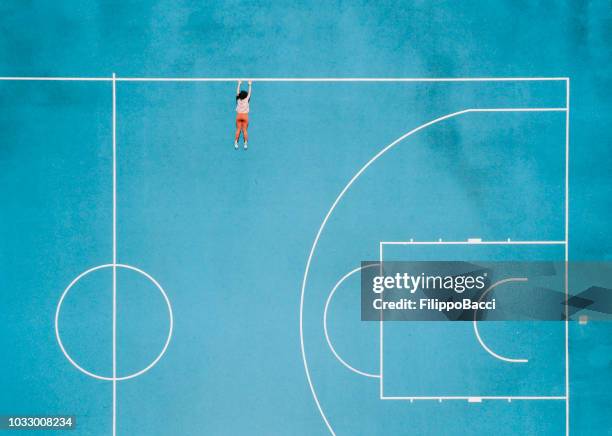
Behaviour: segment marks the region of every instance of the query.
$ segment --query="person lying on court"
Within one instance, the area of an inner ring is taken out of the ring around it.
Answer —
[[[251,95],[251,87],[252,83],[249,79],[248,84],[248,92],[240,89],[242,81],[238,81],[236,96],[236,103],[237,101],[236,110],[237,114],[236,119],[236,127],[234,148],[237,149],[239,148],[238,142],[242,131],[244,143],[244,150],[248,149],[248,145],[249,103]]]

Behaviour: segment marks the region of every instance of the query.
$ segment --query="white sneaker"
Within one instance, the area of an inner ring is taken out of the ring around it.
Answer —
[[[235,141],[234,146],[235,149],[237,150],[239,147],[239,145],[237,141]]]
[[[248,142],[244,142],[244,149],[247,150],[248,148]]]

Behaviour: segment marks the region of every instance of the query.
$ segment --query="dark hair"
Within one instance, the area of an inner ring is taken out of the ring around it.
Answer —
[[[243,100],[248,97],[248,92],[244,90],[241,90],[237,96],[236,95],[236,100]]]

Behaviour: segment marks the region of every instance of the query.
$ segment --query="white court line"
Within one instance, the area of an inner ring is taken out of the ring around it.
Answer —
[[[565,245],[566,241],[381,241],[381,244],[386,245]]]
[[[503,361],[511,363],[526,363],[529,361],[527,359],[517,358],[509,358],[501,355],[495,352],[485,344],[480,335],[478,328],[478,323],[477,318],[478,310],[475,310],[474,313],[473,328],[477,339],[480,344],[487,353],[496,358]],[[492,285],[486,290],[482,294],[478,301],[479,302],[492,290],[498,286],[506,283],[513,282],[525,282],[529,280],[526,278],[509,278],[498,281]]]
[[[116,436],[116,420],[117,398],[117,348],[116,339],[117,309],[116,300],[117,288],[116,284],[117,268],[117,242],[116,233],[117,191],[117,186],[116,177],[117,173],[116,166],[116,84],[115,75],[113,72],[112,91],[112,146],[113,172],[112,177],[113,193],[113,213],[112,234],[113,265],[112,269],[113,273],[112,304],[113,304],[112,311],[112,374],[113,378],[112,383],[112,435]]]
[[[463,400],[468,401],[475,398],[485,400],[503,400],[507,401],[520,400],[565,400],[566,396],[388,396],[380,399],[384,400],[398,400],[421,401],[429,401],[436,400],[434,401],[453,400]]]
[[[343,282],[354,274],[365,268],[369,268],[375,266],[379,266],[379,264],[376,263],[370,264],[356,268],[346,274],[335,284],[328,297],[325,305],[323,319],[324,334],[329,347],[336,359],[343,365],[350,370],[362,376],[374,378],[380,378],[380,374],[374,374],[359,370],[347,363],[336,351],[329,336],[327,326],[327,318],[328,308],[333,297],[337,289]]]
[[[569,255],[569,137],[570,93],[570,83],[569,78],[566,81],[566,126],[565,149],[565,242],[565,293],[566,297],[565,312],[565,357],[566,363],[565,380],[566,390],[565,388],[566,406],[566,436],[570,435],[570,410],[569,365],[569,305],[566,303],[569,298],[569,273],[568,269]]]
[[[143,82],[235,82],[241,80],[250,80],[256,82],[483,82],[558,81],[569,81],[569,77],[468,77],[438,78],[422,78],[390,77],[386,78],[372,77],[316,77],[310,78],[288,77],[281,78],[267,77],[253,78],[241,77],[121,77],[116,77],[113,73],[113,77],[64,77],[8,76],[0,77],[0,81],[100,81]]]
[[[398,77],[394,78],[356,77],[325,77],[303,78],[288,77],[283,78],[229,77],[212,78],[208,77],[195,78],[131,77],[123,77],[117,80],[123,81],[168,82],[235,82],[239,80],[250,80],[254,82],[494,82],[517,81],[567,81],[567,77],[545,77],[523,78],[499,77],[501,78],[480,78],[476,77],[470,78],[404,78]]]
[[[377,160],[389,150],[408,137],[432,125],[448,119],[472,112],[501,112],[505,110],[498,108],[485,109],[479,108],[472,108],[451,113],[441,116],[419,126],[409,131],[384,147],[362,166],[353,176],[340,192],[332,204],[325,216],[316,234],[307,259],[306,265],[301,287],[300,304],[300,347],[302,355],[302,359],[308,383],[316,405],[323,420],[331,434],[335,436],[335,433],[321,406],[312,381],[306,355],[304,340],[304,325],[303,327],[305,291],[311,264],[321,235],[331,215],[343,197],[357,179]],[[567,112],[567,108],[539,108],[542,111],[551,111],[551,110]],[[527,111],[523,108],[506,109],[507,112],[522,112]],[[383,381],[383,368],[380,369],[380,380]],[[529,111],[536,111],[538,108],[531,108]]]
[[[522,108],[519,107],[515,108],[506,108],[496,109],[492,108],[476,109],[471,109],[470,112],[566,112],[568,108],[562,107],[536,108]]]
[[[7,76],[3,77],[0,77],[0,81],[73,81],[77,82],[82,81],[91,81],[95,82],[99,81],[108,82],[114,82],[113,77],[46,77],[22,76]]]
[[[384,336],[383,330],[384,326],[384,316],[381,304],[379,327],[379,372],[380,376],[379,381],[379,398],[382,398],[384,395]],[[379,263],[380,267],[379,271],[379,275],[383,276],[383,270],[384,248],[383,244],[379,244]],[[384,299],[384,293],[380,293],[381,300]]]

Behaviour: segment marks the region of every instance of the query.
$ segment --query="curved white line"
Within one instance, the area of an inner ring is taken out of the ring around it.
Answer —
[[[300,307],[300,342],[302,358],[308,383],[314,400],[322,418],[331,434],[336,435],[322,408],[313,385],[307,361],[304,342],[303,323],[303,316],[305,289],[312,259],[322,232],[329,218],[346,192],[368,167],[390,149],[409,136],[434,124],[453,117],[469,112],[469,109],[456,112],[442,116],[419,126],[411,130],[386,146],[367,162],[350,180],[337,197],[324,218],[319,228],[314,240],[308,257],[301,288]]]
[[[478,330],[476,316],[477,318],[478,308],[474,312],[474,318],[473,325],[475,334],[477,339],[480,344],[489,354],[498,359],[506,362],[513,363],[527,363],[528,359],[515,358],[511,358],[505,357],[496,353],[489,348],[484,342],[481,337]],[[526,278],[507,278],[509,279],[504,279],[497,282],[492,285],[486,290],[482,294],[478,301],[480,302],[491,290],[500,285],[510,282],[525,282],[529,280]]]
[[[354,274],[362,270],[362,269],[381,265],[376,263],[374,264],[370,264],[356,268],[342,277],[335,285],[329,295],[324,308],[323,324],[326,341],[331,351],[338,361],[350,370],[362,376],[374,378],[380,378],[379,374],[368,373],[355,368],[342,359],[336,351],[329,337],[327,327],[327,314],[329,305],[338,287],[347,279]]]
[[[421,125],[411,130],[386,146],[370,159],[349,181],[336,198],[323,220],[318,230],[312,245],[307,261],[301,288],[300,307],[300,342],[302,358],[307,380],[316,405],[325,423],[331,434],[335,436],[335,433],[322,409],[314,388],[311,377],[307,361],[304,343],[303,324],[304,295],[309,272],[313,256],[318,244],[319,239],[328,220],[338,204],[347,191],[368,167],[389,150],[408,137],[432,125],[453,117],[472,112],[498,112],[502,111],[513,112],[552,111],[565,111],[565,108],[522,108],[500,109],[478,109],[474,108],[454,112],[437,118]]]

